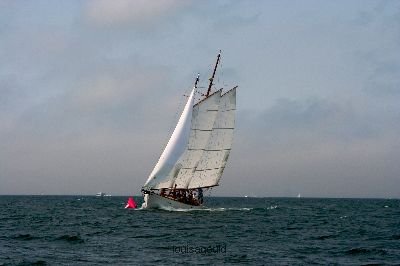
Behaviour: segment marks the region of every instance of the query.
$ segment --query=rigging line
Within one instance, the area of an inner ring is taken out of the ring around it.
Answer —
[[[220,66],[221,64],[220,69],[220,73],[221,71],[220,77],[223,89],[227,88],[228,86],[228,84],[225,79],[224,72],[223,62],[221,60]]]
[[[210,188],[207,188],[206,194],[207,192],[207,197],[210,197],[212,193],[212,187],[208,187]]]
[[[223,80],[223,69],[222,60],[220,63],[220,69],[219,67],[220,71],[220,75],[218,75],[217,81],[219,85],[221,83],[220,80]]]

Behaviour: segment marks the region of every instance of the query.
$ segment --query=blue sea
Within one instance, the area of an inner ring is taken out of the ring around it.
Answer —
[[[204,265],[226,264],[255,265],[325,265],[329,264],[348,265],[400,265],[400,199],[328,199],[306,198],[231,198],[209,197],[205,199],[208,209],[188,211],[142,210],[123,209],[128,197],[54,196],[0,196],[0,265],[132,265],[181,264]],[[136,201],[141,204],[142,198],[135,197]]]

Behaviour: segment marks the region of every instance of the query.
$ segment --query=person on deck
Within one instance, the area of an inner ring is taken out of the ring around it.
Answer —
[[[198,191],[198,198],[199,204],[202,204],[203,202],[203,192],[202,188],[199,188]]]
[[[177,193],[176,189],[177,185],[176,183],[173,189],[172,194],[173,199],[176,199],[177,197]]]
[[[191,205],[192,204],[194,203],[193,199],[193,195],[192,190],[189,190],[188,197],[188,201]]]

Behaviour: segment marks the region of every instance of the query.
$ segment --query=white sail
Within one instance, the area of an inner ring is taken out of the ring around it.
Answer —
[[[218,91],[196,104],[193,108],[192,126],[187,149],[179,161],[181,163],[182,167],[174,180],[174,184],[176,184],[178,188],[187,188],[197,166],[209,141],[215,120],[217,116],[221,95],[221,91]]]
[[[144,186],[144,187],[149,189],[161,187],[169,187],[171,182],[168,177],[171,172],[179,172],[181,165],[176,163],[187,148],[191,126],[193,107],[194,95],[195,89],[193,89],[190,95],[182,113],[173,133],[170,138],[167,145],[150,175]]]
[[[233,139],[233,133],[235,121],[235,117],[234,115],[236,107],[236,87],[221,96],[217,115],[207,145],[204,150],[187,188],[192,189],[190,188],[208,187],[217,185],[222,175],[231,150]]]

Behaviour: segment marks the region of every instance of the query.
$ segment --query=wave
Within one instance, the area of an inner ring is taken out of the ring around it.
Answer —
[[[63,235],[57,238],[56,239],[56,240],[60,240],[73,243],[82,243],[85,241],[78,235]]]
[[[140,239],[141,238],[145,239],[156,238],[164,238],[171,237],[172,235],[168,233],[164,234],[151,234],[139,235],[131,236],[131,238],[136,238]]]
[[[19,265],[48,265],[48,263],[46,261],[42,260],[28,260],[24,259],[20,261],[16,264]],[[1,265],[9,265],[7,264],[0,264]]]
[[[323,235],[312,237],[310,238],[312,239],[319,240],[323,240],[333,238],[337,236],[335,235],[331,235],[327,234],[329,235]]]
[[[32,240],[36,238],[30,234],[18,234],[16,236],[15,234],[12,238],[14,239],[21,240]]]
[[[393,234],[391,238],[394,240],[400,240],[400,234],[394,234],[394,236]]]
[[[382,249],[377,249],[359,248],[353,248],[351,249],[346,251],[345,253],[349,255],[362,255],[369,254],[386,255],[387,253],[388,252]]]
[[[254,209],[252,208],[234,208],[236,207],[225,208],[221,207],[217,208],[208,208],[190,209],[175,208],[169,207],[162,207],[164,208],[160,208],[160,210],[176,212],[212,212],[235,211],[249,211]]]

